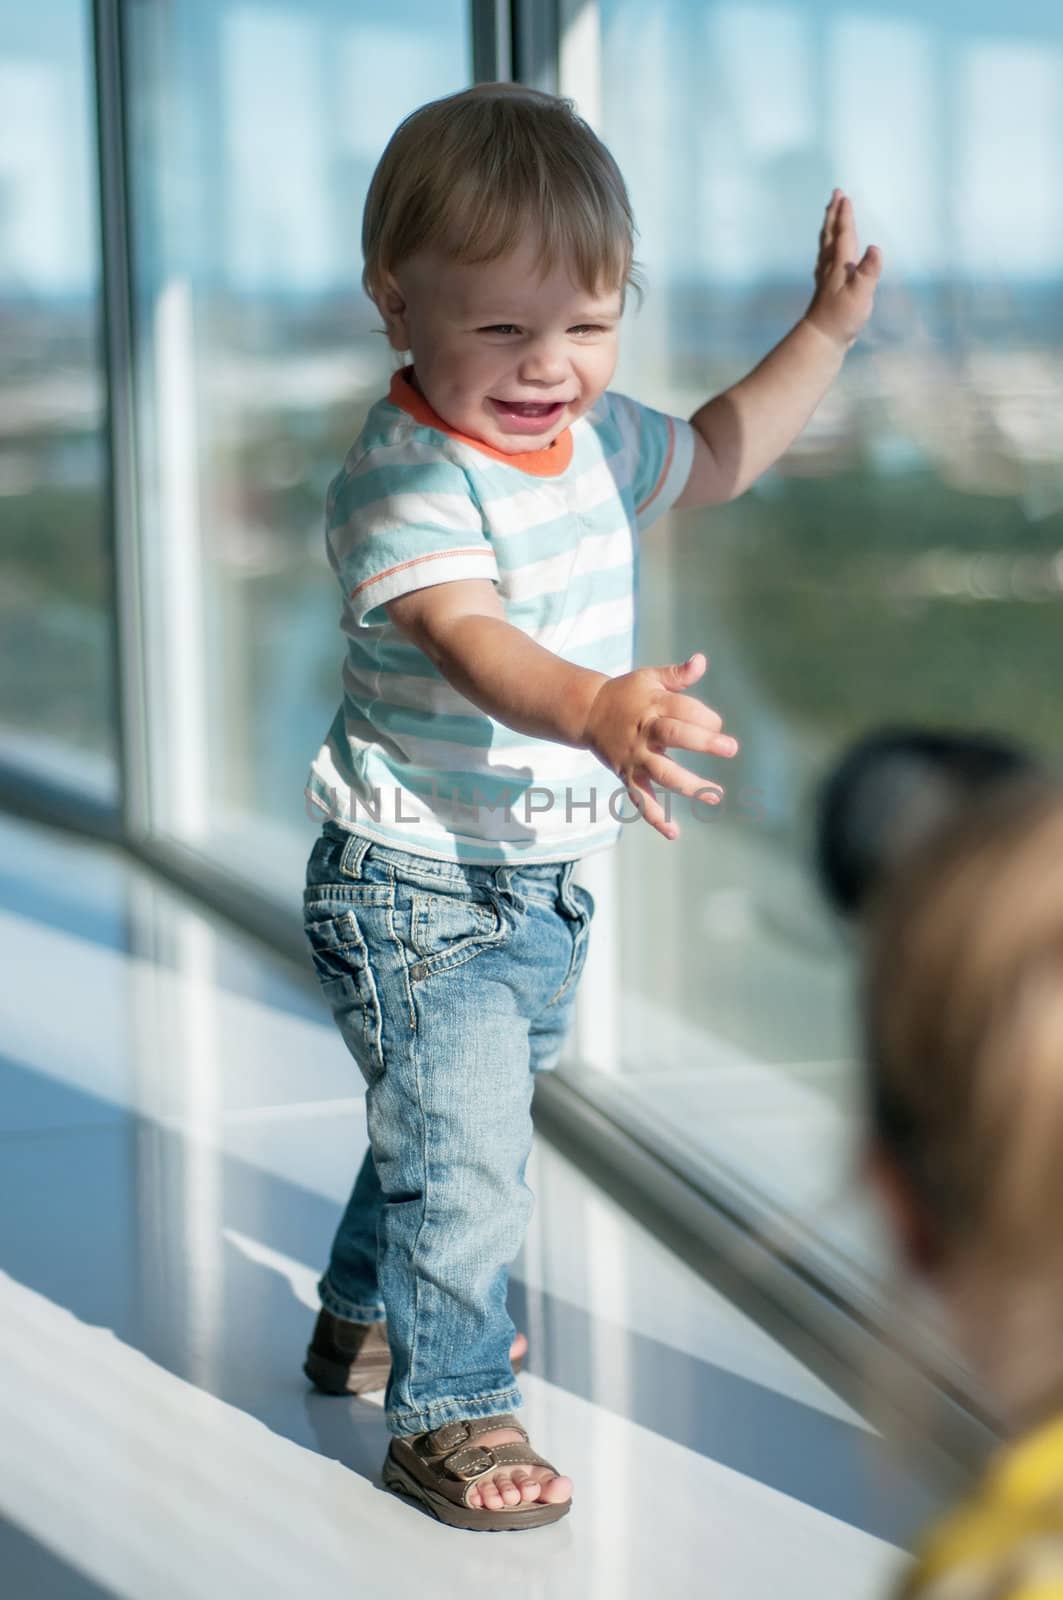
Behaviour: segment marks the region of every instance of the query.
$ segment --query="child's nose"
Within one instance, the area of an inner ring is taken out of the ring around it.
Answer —
[[[567,375],[567,364],[563,352],[557,344],[546,341],[538,341],[523,354],[519,369],[519,375],[522,381],[543,384],[556,384],[564,382]]]

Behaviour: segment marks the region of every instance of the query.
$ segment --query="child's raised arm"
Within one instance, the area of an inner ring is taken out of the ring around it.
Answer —
[[[807,312],[791,331],[748,376],[701,407],[690,419],[695,431],[695,453],[686,486],[676,502],[677,509],[725,502],[739,496],[785,451],[802,430],[840,370],[846,352],[868,320],[881,267],[881,252],[871,245],[860,259],[852,203],[840,190],[835,190],[826,210],[814,274],[816,290]]]
[[[700,652],[683,663],[639,669],[614,678],[563,660],[505,620],[503,604],[491,581],[470,579],[423,587],[387,603],[387,611],[394,625],[429,657],[448,681],[489,716],[527,735],[588,749],[624,783],[632,803],[665,838],[674,839],[680,830],[654,795],[653,783],[708,804],[719,803],[722,787],[681,766],[665,753],[670,746],[728,757],[737,753],[737,740],[723,733],[719,713],[683,692],[701,677],[707,664]]]

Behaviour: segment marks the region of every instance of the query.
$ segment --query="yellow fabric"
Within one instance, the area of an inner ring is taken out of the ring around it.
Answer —
[[[1063,1418],[1056,1418],[998,1454],[972,1497],[930,1531],[917,1555],[916,1565],[903,1590],[903,1600],[979,1600],[1063,1600]]]

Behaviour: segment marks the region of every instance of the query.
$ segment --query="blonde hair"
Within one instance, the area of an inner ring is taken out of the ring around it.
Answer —
[[[393,134],[371,179],[363,219],[364,287],[372,299],[378,299],[385,275],[418,251],[436,248],[452,261],[470,264],[495,260],[509,253],[531,229],[536,234],[544,272],[565,263],[588,294],[629,285],[641,292],[633,258],[635,228],[625,184],[613,157],[569,102],[519,85],[489,82],[430,103],[408,116]]]
[[[959,1280],[981,1370],[992,1375],[1005,1406],[1021,1412],[1063,1379],[1063,1352],[1058,1334],[1063,1301],[1063,788],[1044,778],[1021,778],[968,807],[960,821],[939,830],[883,885],[870,915],[863,1010],[873,1132],[905,1174],[934,1231],[945,1274]]]

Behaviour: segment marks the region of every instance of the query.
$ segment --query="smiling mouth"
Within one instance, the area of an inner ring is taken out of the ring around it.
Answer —
[[[559,413],[568,402],[563,400],[543,402],[510,401],[491,397],[491,402],[503,415],[532,420],[536,419],[549,420]]]
[[[542,432],[556,422],[568,404],[568,400],[499,400],[488,394],[493,410],[501,422],[507,422],[522,432]]]

